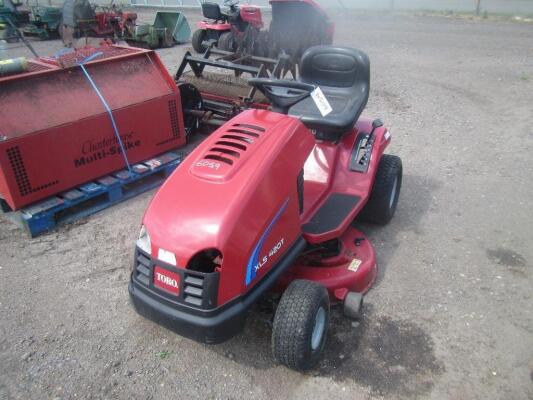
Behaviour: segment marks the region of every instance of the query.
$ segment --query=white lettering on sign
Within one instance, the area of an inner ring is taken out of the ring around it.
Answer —
[[[178,284],[177,280],[169,277],[158,272],[155,273],[156,276],[156,280],[166,284],[175,288],[178,288]]]

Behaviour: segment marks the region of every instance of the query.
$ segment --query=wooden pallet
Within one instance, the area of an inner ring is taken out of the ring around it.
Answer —
[[[30,237],[35,237],[42,233],[53,229],[58,225],[75,221],[161,185],[171,172],[182,162],[183,154],[175,152],[168,152],[158,157],[133,165],[131,174],[127,169],[119,171],[28,206],[18,211],[5,213],[6,217],[29,232]]]

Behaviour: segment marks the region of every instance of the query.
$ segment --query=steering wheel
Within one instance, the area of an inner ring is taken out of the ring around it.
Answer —
[[[292,80],[287,80],[263,78],[250,78],[247,83],[254,87],[262,93],[271,101],[273,111],[287,114],[289,109],[294,105],[306,98],[315,90],[315,86],[310,84]]]

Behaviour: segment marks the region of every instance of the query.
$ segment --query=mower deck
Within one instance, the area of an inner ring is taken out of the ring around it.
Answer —
[[[327,288],[331,298],[343,302],[348,292],[366,293],[371,287],[377,276],[377,267],[375,251],[372,245],[363,233],[351,226],[340,239],[341,249],[338,255],[327,258],[321,258],[318,263],[313,262],[312,258],[307,258],[304,251],[304,256],[300,257],[280,280],[277,289],[285,288],[291,282],[298,279],[302,279],[317,282]]]

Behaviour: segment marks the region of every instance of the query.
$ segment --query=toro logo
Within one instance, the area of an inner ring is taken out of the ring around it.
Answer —
[[[157,265],[154,270],[154,285],[159,288],[174,295],[179,295],[179,288],[180,276],[179,274],[162,268]]]

